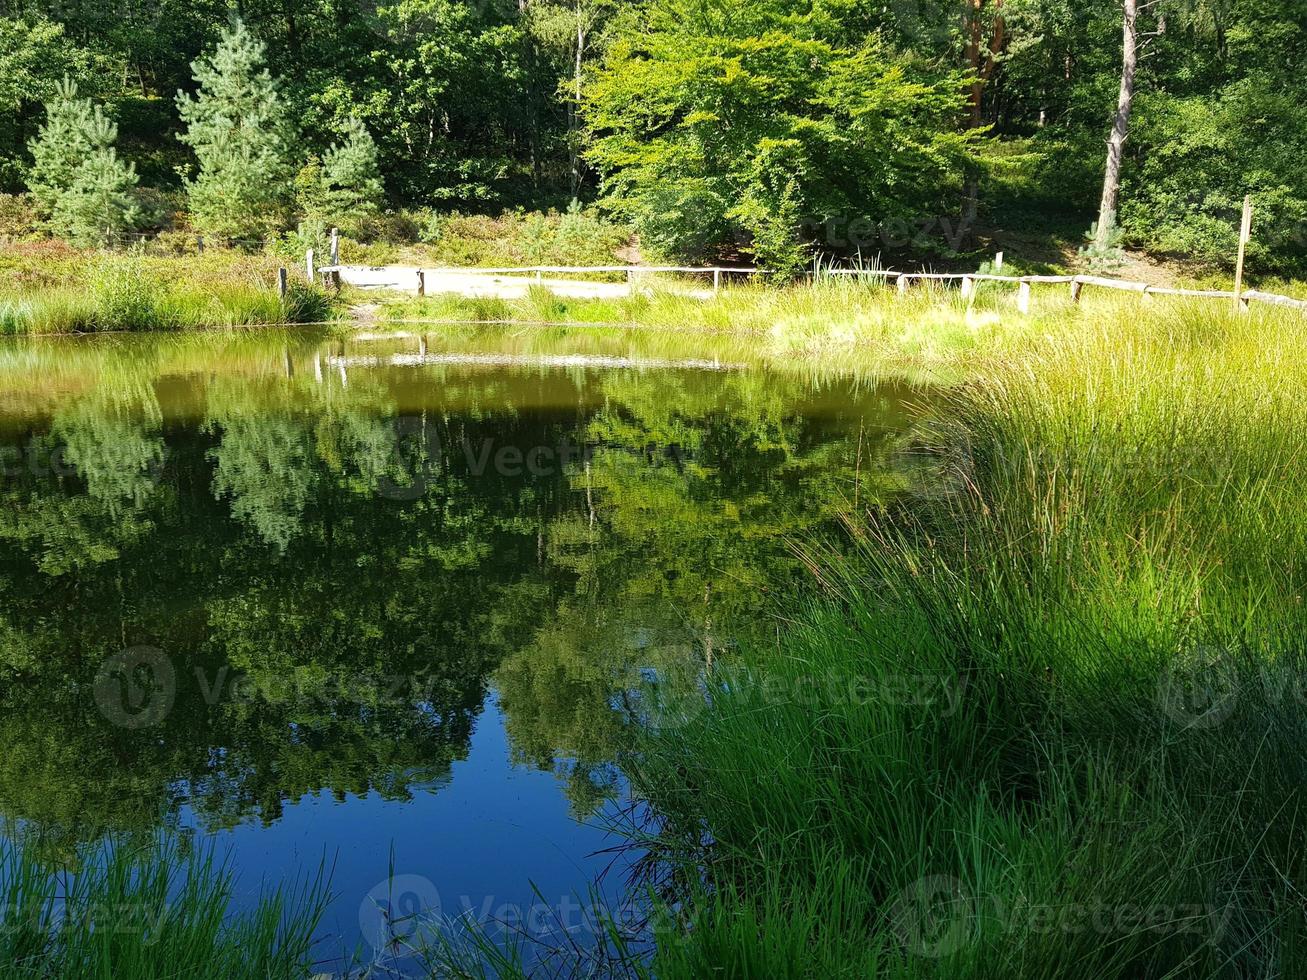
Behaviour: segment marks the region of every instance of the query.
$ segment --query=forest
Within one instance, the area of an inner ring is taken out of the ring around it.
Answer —
[[[934,263],[976,250],[989,228],[1063,234],[1093,255],[1124,246],[1217,269],[1230,265],[1244,194],[1256,198],[1259,223],[1249,259],[1264,274],[1294,275],[1307,261],[1307,105],[1305,0],[1128,0],[1080,5],[1061,0],[568,0],[313,0],[295,5],[285,0],[8,0],[0,5],[0,233],[12,240],[51,235],[95,246],[181,232],[252,243],[314,240],[329,223],[358,240],[432,240],[448,216],[583,210],[635,231],[643,253],[690,261],[739,257],[790,274],[823,257],[841,261],[901,256]]]

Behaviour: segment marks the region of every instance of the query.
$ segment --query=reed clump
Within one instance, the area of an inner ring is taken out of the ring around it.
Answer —
[[[78,849],[70,868],[51,869],[35,846],[21,840],[0,843],[0,894],[5,917],[0,932],[0,973],[9,978],[106,977],[150,979],[167,976],[205,978],[304,978],[313,972],[312,938],[328,901],[324,873],[300,883],[263,893],[249,912],[232,912],[235,877],[210,849],[186,847],[186,842],[165,834],[144,840],[112,840]]]
[[[162,331],[301,322],[321,322],[332,316],[332,301],[325,291],[307,282],[293,280],[284,299],[276,292],[276,263],[264,258],[230,254],[186,261],[75,254],[51,256],[45,265],[30,260],[11,269],[13,285],[0,291],[0,334],[22,335],[116,331]]]
[[[1304,589],[1307,585],[1307,328],[1298,316],[1175,305],[1142,317],[1109,308],[989,352],[985,370],[947,395],[908,449],[926,466],[917,488],[891,507],[852,516],[853,558],[811,544],[807,557],[824,589],[771,650],[754,650],[747,668],[709,676],[703,711],[651,736],[634,765],[636,787],[660,816],[649,839],[677,925],[660,940],[652,970],[660,977],[723,975],[1076,978],[1300,976],[1307,970],[1307,854],[1300,830],[1307,813]]]

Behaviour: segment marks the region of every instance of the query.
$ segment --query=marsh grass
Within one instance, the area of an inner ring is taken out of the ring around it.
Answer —
[[[652,970],[660,977],[708,975],[949,977],[1289,977],[1305,973],[1307,866],[1301,833],[1307,784],[1307,699],[1303,695],[1307,529],[1307,329],[1300,317],[1177,306],[1141,317],[1110,310],[1014,341],[988,369],[951,393],[912,445],[930,477],[897,505],[853,518],[854,559],[808,543],[806,556],[825,593],[797,616],[775,650],[756,650],[749,673],[711,678],[707,709],[685,728],[653,736],[633,764],[635,785],[662,816],[648,844],[669,874],[666,897],[693,907],[693,927],[659,946]]]
[[[223,256],[212,259],[156,260],[74,253],[76,257],[55,256],[45,265],[34,262],[11,271],[18,285],[0,291],[0,334],[46,334],[133,330],[156,331],[323,321],[333,315],[330,299],[321,288],[294,279],[284,301],[275,291],[276,267],[260,257]]]
[[[296,886],[265,892],[254,909],[240,915],[229,910],[236,884],[230,871],[208,850],[190,850],[179,840],[161,836],[145,842],[118,841],[79,851],[74,871],[53,873],[25,844],[9,842],[0,845],[0,894],[5,916],[0,934],[0,970],[6,977],[223,978],[302,978],[312,973],[311,939],[325,907],[327,895],[324,871]]]
[[[852,357],[858,366],[924,378],[933,371],[935,381],[956,381],[970,369],[968,358],[999,352],[1021,335],[1045,333],[1052,325],[1081,320],[1086,311],[1125,308],[1119,297],[1097,297],[1082,308],[1073,306],[1060,291],[1040,290],[1034,316],[1017,317],[1014,292],[983,290],[972,304],[962,300],[958,292],[933,283],[916,284],[906,297],[877,282],[827,278],[811,284],[780,288],[752,285],[727,286],[716,296],[705,296],[701,283],[663,281],[649,291],[618,300],[564,299],[542,288],[531,288],[522,301],[471,299],[446,294],[422,298],[392,297],[382,301],[381,319],[392,323],[431,321],[567,325],[577,329],[634,327],[685,333],[716,333],[741,337],[754,354],[780,362],[802,361],[847,364]]]

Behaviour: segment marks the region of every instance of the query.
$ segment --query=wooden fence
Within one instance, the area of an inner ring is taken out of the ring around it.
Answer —
[[[1161,287],[1133,281],[1086,275],[1048,275],[1008,276],[974,273],[907,273],[884,270],[824,269],[821,275],[883,278],[895,281],[899,292],[905,294],[913,280],[958,281],[963,298],[972,298],[977,282],[988,281],[1016,284],[1018,288],[1017,305],[1020,312],[1028,314],[1032,284],[1065,284],[1069,286],[1072,301],[1078,303],[1084,286],[1090,286],[1139,293],[1145,300],[1154,296],[1173,296],[1221,299],[1236,302],[1245,311],[1251,302],[1262,302],[1307,312],[1307,301],[1255,290],[1228,291]]]
[[[1033,285],[1068,285],[1071,300],[1078,303],[1085,286],[1137,293],[1146,301],[1158,295],[1225,300],[1246,311],[1254,301],[1307,312],[1307,301],[1255,290],[1232,291],[1165,287],[1094,275],[1043,275],[1011,276],[977,273],[941,273],[829,268],[820,270],[815,278],[832,277],[878,278],[894,282],[900,294],[906,294],[914,281],[958,283],[963,299],[974,298],[979,282],[998,282],[1017,286],[1016,306],[1020,313],[1029,313]],[[352,266],[333,263],[314,270],[309,257],[309,275],[322,274],[335,286],[343,282],[367,286],[393,286],[425,293],[427,281],[445,277],[467,278],[492,277],[508,282],[534,281],[545,284],[545,275],[625,274],[628,289],[641,276],[659,274],[711,275],[714,295],[720,290],[724,277],[762,275],[762,270],[751,267],[630,266],[534,266],[491,268],[425,268],[390,266]]]
[[[342,282],[365,286],[393,285],[402,288],[415,288],[419,295],[426,294],[428,281],[437,281],[443,277],[469,279],[487,277],[512,283],[535,281],[544,285],[546,275],[625,275],[627,287],[631,287],[637,278],[645,275],[666,274],[711,275],[714,295],[720,291],[724,277],[732,275],[755,275],[761,270],[750,267],[633,266],[629,265],[595,266],[529,266],[496,268],[458,267],[356,266],[335,263],[314,269],[311,250],[305,261],[310,278],[319,272],[336,284]]]

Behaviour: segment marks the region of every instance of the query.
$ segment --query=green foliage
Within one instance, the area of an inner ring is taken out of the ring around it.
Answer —
[[[1300,272],[1307,268],[1307,109],[1299,95],[1279,90],[1271,78],[1263,75],[1230,83],[1214,100],[1207,96],[1177,97],[1161,93],[1143,98],[1136,135],[1150,147],[1131,172],[1124,192],[1121,221],[1130,238],[1151,250],[1192,258],[1209,265],[1231,265],[1236,251],[1242,200],[1247,192],[1255,198],[1255,225],[1248,260],[1251,268],[1267,272]]]
[[[0,190],[20,189],[40,109],[66,74],[113,107],[121,138],[116,151],[151,186],[171,188],[198,159],[196,219],[216,235],[270,239],[303,217],[348,227],[358,241],[412,242],[388,219],[370,212],[377,198],[363,127],[375,143],[376,165],[395,208],[500,213],[506,208],[555,209],[602,194],[619,215],[638,224],[648,252],[693,260],[751,253],[781,273],[806,268],[815,251],[909,263],[952,259],[996,233],[1038,239],[1042,254],[1068,253],[1094,214],[1103,172],[1103,139],[1115,104],[1121,61],[1120,5],[1075,5],[1066,0],[981,0],[963,13],[946,4],[886,4],[862,0],[650,0],[406,1],[390,4],[308,4],[291,15],[264,0],[241,7],[246,42],[264,52],[232,75],[246,74],[256,124],[243,131],[237,113],[223,138],[208,135],[192,161],[179,141],[173,93],[196,91],[191,68],[229,12],[227,0],[155,0],[148,18],[102,4],[33,0],[0,28]],[[1119,216],[1124,245],[1217,268],[1228,266],[1241,196],[1251,191],[1259,202],[1248,271],[1292,276],[1307,265],[1307,175],[1303,171],[1302,13],[1295,2],[1145,6],[1141,18],[1145,49],[1125,157]],[[260,64],[276,66],[276,107],[259,108]],[[973,60],[980,77],[977,129],[965,104]],[[334,142],[343,174],[327,173]]]
[[[119,160],[113,147],[118,128],[88,99],[78,98],[76,85],[66,77],[46,107],[47,120],[30,147],[34,161],[27,180],[36,207],[56,233],[80,244],[110,244],[116,234],[134,226],[141,213],[135,197],[136,176],[132,165]]]
[[[379,171],[377,146],[368,130],[356,117],[350,117],[342,143],[332,145],[323,158],[323,171],[330,198],[333,216],[343,215],[353,220],[375,212],[381,203],[384,193]]]
[[[135,170],[129,162],[125,164],[118,159],[114,148],[99,148],[80,166],[72,183],[56,204],[51,220],[52,227],[61,231],[71,241],[84,244],[112,242],[117,234],[136,225],[141,215],[141,209],[133,192],[136,182]]]
[[[503,267],[527,265],[615,265],[626,261],[621,256],[631,242],[630,228],[601,216],[596,210],[573,206],[563,213],[553,211],[542,213],[506,212],[497,217],[481,215],[443,214],[427,211],[390,213],[372,223],[375,237],[386,243],[420,241],[420,246],[406,249],[401,253],[390,247],[380,252],[388,261],[423,262],[436,265]],[[379,253],[376,246],[363,250],[351,242],[342,246],[345,261],[369,261]]]
[[[72,184],[80,166],[97,149],[96,136],[108,136],[105,145],[112,142],[113,136],[105,128],[108,123],[102,112],[87,99],[78,98],[76,84],[65,77],[46,107],[46,120],[38,136],[29,147],[34,159],[27,178],[28,186],[39,212],[48,219],[53,213],[60,198]]]
[[[1125,256],[1122,246],[1124,234],[1113,213],[1108,227],[1101,229],[1096,221],[1092,226],[1086,236],[1086,244],[1078,251],[1081,257],[1093,272],[1115,272],[1124,264]]]
[[[14,191],[21,186],[25,169],[22,152],[34,127],[35,111],[40,103],[55,100],[63,80],[69,78],[85,81],[98,60],[97,55],[76,45],[67,35],[63,24],[38,14],[32,13],[19,18],[0,17],[0,187]]]
[[[346,41],[347,61],[322,74],[318,90],[305,100],[322,133],[337,133],[351,116],[360,118],[377,137],[390,189],[412,204],[441,202],[481,204],[529,199],[543,176],[526,161],[532,144],[543,154],[556,138],[557,124],[547,103],[557,78],[536,75],[518,4],[495,1],[477,4],[440,0],[405,0],[376,7],[365,43]],[[330,51],[339,41],[325,41]]]
[[[851,215],[907,221],[939,213],[940,201],[958,189],[962,165],[973,156],[972,139],[952,126],[962,107],[960,74],[898,55],[872,36],[854,42],[831,12],[784,0],[744,3],[733,0],[707,8],[688,0],[655,0],[646,11],[648,30],[621,36],[614,44],[586,94],[585,110],[593,138],[589,155],[603,173],[608,205],[636,223],[645,242],[670,255],[698,259],[741,245],[768,266],[790,275],[805,262],[804,222]]]
[[[178,111],[187,128],[180,138],[193,150],[200,167],[197,175],[186,183],[192,220],[196,227],[211,234],[235,237],[267,237],[284,227],[288,214],[294,133],[276,82],[264,65],[265,46],[255,39],[240,20],[223,33],[214,52],[193,64],[198,91],[195,96],[178,93]]]
[[[356,234],[379,210],[384,194],[378,166],[377,146],[368,131],[357,118],[350,117],[343,143],[332,145],[322,159],[312,158],[296,177],[295,187],[298,210],[305,220],[318,225],[340,227],[345,234]]]

